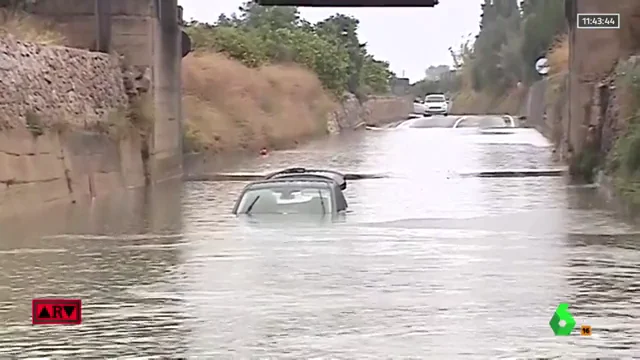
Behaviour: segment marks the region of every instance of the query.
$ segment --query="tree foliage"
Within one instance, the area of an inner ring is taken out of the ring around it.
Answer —
[[[517,0],[486,0],[482,7],[482,17],[480,30],[473,47],[474,52],[473,61],[468,65],[476,69],[479,74],[474,85],[475,90],[488,90],[493,93],[499,94],[519,83],[529,84],[540,78],[534,68],[536,60],[545,55],[557,36],[565,32],[564,5],[562,1],[535,0],[522,0],[518,5]]]
[[[389,83],[393,75],[387,62],[377,60],[371,55],[367,53],[366,44],[360,42],[358,35],[359,21],[353,17],[337,14],[315,24],[302,20],[297,7],[264,7],[252,2],[248,2],[239,8],[239,12],[229,15],[220,15],[216,23],[209,24],[192,21],[186,24],[186,30],[192,39],[195,50],[213,50],[224,53],[250,67],[276,63],[296,63],[306,67],[315,72],[326,88],[341,96],[346,90],[360,96],[376,93],[388,93]]]
[[[444,93],[450,96],[454,93],[460,91],[461,82],[461,78],[458,74],[456,69],[451,69],[442,65],[438,67],[447,68],[436,76],[430,76],[411,85],[411,93],[417,97],[422,98],[430,93]]]
[[[470,87],[475,91],[481,91],[495,95],[500,95],[519,84],[529,84],[540,79],[535,69],[535,62],[541,57],[545,55],[558,36],[566,32],[566,26],[564,14],[564,2],[559,0],[483,0],[480,30],[473,43],[464,42],[458,50],[450,49],[459,81],[445,83],[446,86],[457,85],[461,87]],[[439,88],[439,91],[459,91],[460,89]]]

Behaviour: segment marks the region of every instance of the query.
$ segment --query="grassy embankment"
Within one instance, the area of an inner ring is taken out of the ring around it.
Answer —
[[[241,150],[256,149],[265,146],[271,148],[283,147],[308,137],[326,132],[329,113],[335,108],[336,104],[324,89],[317,76],[310,71],[294,65],[269,65],[257,68],[250,68],[221,54],[213,52],[203,52],[187,56],[183,62],[183,103],[186,129],[185,134],[185,151],[194,152],[206,151],[214,153]]]
[[[453,98],[451,113],[457,114],[511,114],[515,115],[519,113],[526,95],[526,88],[515,88],[508,91],[507,94],[498,96],[481,92],[477,92],[470,89],[464,89]]]
[[[371,95],[388,93],[391,76],[388,63],[375,59],[358,37],[359,20],[338,14],[314,24],[304,21],[295,7],[263,7],[248,1],[240,7],[239,12],[228,16],[222,14],[214,24],[192,21],[185,26],[192,39],[195,52],[183,60],[183,85],[186,132],[186,151],[222,152],[263,147],[281,147],[316,134],[326,134],[330,113],[335,110],[345,93],[356,94],[361,101]]]

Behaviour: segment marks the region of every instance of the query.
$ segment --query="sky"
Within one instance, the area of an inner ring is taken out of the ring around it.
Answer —
[[[413,82],[423,79],[425,70],[431,65],[453,64],[448,48],[452,46],[456,48],[470,36],[475,36],[479,30],[479,25],[482,0],[442,0],[433,8],[300,8],[301,16],[311,22],[317,22],[337,13],[341,13],[353,16],[360,20],[359,38],[367,44],[367,50],[378,59],[388,61],[392,70],[400,77],[407,77]],[[184,10],[183,15],[185,20],[194,19],[203,22],[215,22],[221,13],[230,14],[237,11],[244,0],[178,0]]]

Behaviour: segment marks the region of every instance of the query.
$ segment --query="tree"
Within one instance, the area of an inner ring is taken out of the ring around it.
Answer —
[[[345,47],[349,55],[349,69],[348,92],[357,93],[360,86],[360,81],[362,77],[361,72],[365,59],[366,54],[362,51],[366,46],[366,44],[360,44],[357,33],[360,22],[356,18],[340,14],[336,14],[318,23],[316,27],[319,34],[326,37],[335,39],[338,46]]]
[[[204,51],[211,50],[222,52],[248,66],[255,67],[270,63],[284,63],[293,62],[303,65],[316,73],[326,88],[332,91],[338,96],[342,96],[345,91],[349,91],[361,97],[372,93],[385,93],[389,91],[389,83],[393,74],[389,69],[389,63],[379,60],[367,53],[366,44],[360,43],[357,32],[359,24],[358,19],[345,15],[337,14],[315,24],[310,23],[301,19],[297,7],[263,7],[252,2],[248,2],[239,8],[239,14],[221,15],[215,24],[207,24],[193,21],[188,24],[186,30],[191,37],[196,50]]]
[[[545,54],[554,41],[556,36],[563,33],[566,29],[564,14],[564,6],[562,1],[539,0],[522,0],[519,5],[517,0],[485,0],[482,5],[482,13],[480,21],[480,30],[468,54],[464,59],[451,49],[455,67],[464,71],[459,72],[475,91],[487,91],[494,95],[500,95],[520,82],[530,83],[540,78],[534,68],[535,61]]]
[[[366,94],[377,93],[385,93],[389,92],[389,84],[395,73],[389,70],[389,62],[376,60],[373,56],[367,55],[364,60],[360,75],[361,77],[360,82],[365,87],[362,92]]]
[[[560,1],[528,0],[522,1],[523,15],[523,26],[522,30],[523,38],[521,50],[522,58],[525,64],[525,81],[529,83],[540,78],[534,68],[536,60],[547,52],[557,36],[565,32],[566,28],[564,13],[564,4]]]
[[[239,18],[242,25],[252,28],[265,28],[271,30],[276,30],[284,28],[292,29],[299,25],[300,17],[298,9],[296,7],[284,6],[274,6],[276,7],[261,6],[252,1],[248,1],[239,8],[240,12]]]
[[[515,15],[519,16],[520,12],[518,4],[518,0],[493,0],[495,5],[497,16],[504,18],[509,18]]]

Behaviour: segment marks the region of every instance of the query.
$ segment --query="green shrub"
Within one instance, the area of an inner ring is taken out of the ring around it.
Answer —
[[[249,1],[240,10],[240,15],[234,14],[229,17],[222,15],[214,25],[193,21],[188,24],[186,30],[192,39],[195,51],[214,51],[223,53],[249,67],[257,67],[268,64],[289,63],[297,63],[315,72],[325,87],[339,97],[346,91],[363,94],[383,94],[389,92],[389,83],[393,75],[387,62],[377,60],[366,51],[366,45],[359,42],[357,35],[359,21],[354,18],[342,15],[333,16],[314,25],[308,23],[300,19],[297,7],[263,7]]]

